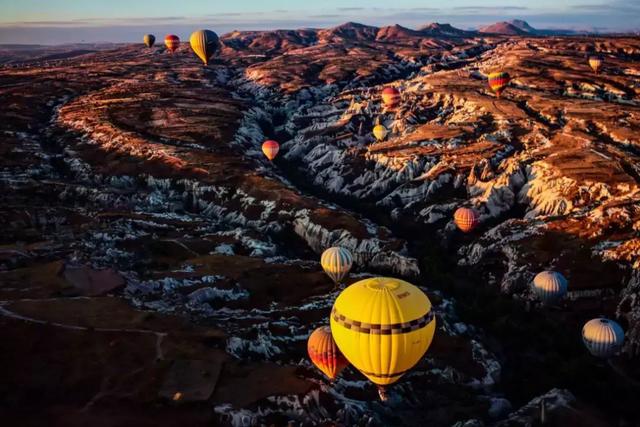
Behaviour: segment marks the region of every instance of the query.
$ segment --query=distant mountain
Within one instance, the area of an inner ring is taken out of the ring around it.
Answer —
[[[469,31],[465,31],[454,27],[449,24],[442,24],[434,22],[419,28],[418,31],[426,35],[437,37],[466,37],[474,35],[474,33]]]
[[[419,37],[424,35],[419,31],[413,30],[402,26],[397,24],[380,28],[375,39],[380,40],[395,40],[404,38]]]
[[[582,32],[568,29],[536,29],[523,20],[515,19],[517,20],[499,22],[488,26],[482,27],[479,30],[480,33],[490,34],[511,35],[528,35],[543,36],[564,35],[585,34],[588,32],[580,31]]]
[[[534,33],[525,30],[514,24],[510,22],[503,21],[488,26],[482,27],[479,30],[480,33],[488,34],[511,35],[529,35]],[[528,26],[527,22],[521,21],[522,22]]]
[[[252,50],[262,52],[274,52],[296,48],[304,47],[312,44],[317,41],[317,36],[315,30],[300,29],[298,30],[283,30],[261,31],[236,31],[223,35],[221,39],[223,46],[234,50]]]
[[[320,38],[327,39],[335,37],[352,40],[375,40],[375,39],[380,28],[353,22],[348,22],[335,27],[320,31]]]
[[[527,33],[534,34],[538,32],[538,30],[534,28],[525,21],[524,20],[514,19],[516,20],[507,21],[507,23],[512,25]]]

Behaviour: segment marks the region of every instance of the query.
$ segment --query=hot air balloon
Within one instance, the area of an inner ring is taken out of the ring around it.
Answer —
[[[151,48],[155,43],[155,36],[151,34],[147,34],[143,36],[143,41],[146,46],[146,47]]]
[[[377,386],[381,399],[386,400],[385,387],[395,382],[415,365],[424,355],[432,341],[436,326],[435,317],[428,297],[417,287],[407,282],[395,278],[377,277],[359,281],[346,288],[336,299],[331,313],[330,322],[333,337],[338,347],[349,362]]]
[[[321,256],[321,264],[326,274],[337,284],[349,273],[353,263],[353,259],[351,254],[347,249],[340,247],[332,247],[325,250]]]
[[[279,143],[273,140],[268,140],[264,142],[262,146],[262,150],[266,157],[271,161],[276,157],[279,151]]]
[[[309,356],[313,364],[321,370],[330,380],[334,380],[347,365],[348,367],[348,362],[338,348],[334,340],[329,326],[324,326],[316,329],[309,337],[307,344],[307,348]]]
[[[373,134],[378,141],[381,141],[385,139],[388,133],[387,129],[386,129],[383,125],[379,124],[373,127]]]
[[[208,30],[199,30],[191,34],[190,39],[190,45],[195,54],[207,65],[209,60],[218,49],[219,45],[219,40],[217,35],[215,32]]]
[[[588,58],[588,61],[590,66],[596,74],[598,73],[604,61],[603,57],[599,55],[593,55]]]
[[[488,83],[491,90],[495,92],[497,97],[499,98],[501,94],[504,89],[509,83],[511,79],[508,73],[500,71],[502,72],[496,72],[488,74]]]
[[[167,48],[171,53],[173,53],[178,49],[180,42],[180,40],[178,36],[169,34],[171,35],[166,35],[164,41]]]
[[[596,318],[587,322],[583,327],[582,332],[583,342],[591,354],[597,357],[608,358],[614,355],[621,348],[624,341],[624,332],[620,325],[614,321],[604,318]]]
[[[479,221],[479,217],[476,211],[472,209],[468,208],[461,207],[456,210],[454,214],[454,221],[460,230],[464,232],[470,232],[478,225]]]
[[[568,284],[567,286],[567,281],[560,273],[553,271],[544,271],[537,274],[534,278],[532,286],[534,292],[543,303],[552,303],[563,297],[567,292]]]
[[[400,92],[394,87],[385,87],[381,93],[382,101],[386,107],[393,107],[400,102]]]

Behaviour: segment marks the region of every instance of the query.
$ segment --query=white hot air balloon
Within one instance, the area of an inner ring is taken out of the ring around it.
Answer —
[[[353,259],[351,254],[347,249],[340,247],[331,247],[324,251],[321,257],[321,264],[326,274],[337,284],[349,273],[353,263]]]
[[[567,281],[560,273],[553,271],[544,271],[537,274],[534,279],[532,285],[533,291],[542,303],[554,303],[566,295],[568,286]]]
[[[582,332],[583,342],[591,354],[597,357],[604,358],[609,358],[619,351],[624,341],[624,332],[622,328],[617,322],[604,318],[596,318],[587,322],[583,327]]]

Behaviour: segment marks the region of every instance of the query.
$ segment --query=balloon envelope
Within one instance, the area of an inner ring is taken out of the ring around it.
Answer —
[[[180,40],[178,36],[169,34],[171,35],[166,35],[164,40],[165,44],[165,45],[169,51],[173,53],[174,52],[178,49],[180,42]]]
[[[597,73],[598,73],[603,63],[603,59],[601,56],[597,55],[593,55],[589,57],[588,61],[590,66],[596,74]]]
[[[508,73],[500,71],[501,72],[496,72],[488,74],[488,83],[491,90],[495,92],[498,97],[499,97],[504,89],[509,83],[511,79]]]
[[[567,292],[568,287],[567,280],[560,273],[553,271],[543,271],[536,275],[533,281],[533,291],[540,300],[545,303],[552,303],[563,297]]]
[[[326,274],[337,284],[349,273],[353,263],[353,259],[351,254],[347,249],[340,247],[331,247],[324,251],[321,257],[321,264]]]
[[[591,354],[597,357],[606,358],[610,357],[620,350],[624,341],[624,332],[621,327],[617,322],[604,318],[598,318],[588,321],[583,327],[582,332],[583,342]]]
[[[417,287],[407,282],[395,278],[376,277],[357,282],[346,288],[337,298],[333,307],[330,320],[332,335],[338,347],[349,362],[375,384],[382,386],[394,383],[421,359],[432,342],[436,325],[435,317],[428,297]]]
[[[313,364],[317,367],[331,380],[335,379],[346,366],[348,366],[348,362],[338,348],[334,340],[329,326],[323,326],[315,330],[308,339],[307,348],[309,356]]]
[[[385,87],[381,93],[382,100],[386,107],[392,107],[399,103],[400,99],[400,92],[394,87]]]
[[[217,35],[215,32],[208,30],[199,30],[191,34],[190,39],[190,45],[195,54],[207,65],[209,60],[218,49],[219,47],[219,40]]]
[[[385,139],[388,133],[387,129],[382,125],[378,124],[380,125],[376,125],[373,129],[373,133],[375,137],[378,141],[381,141]]]
[[[266,157],[271,161],[276,157],[279,151],[279,145],[276,141],[270,140],[268,140],[264,142],[262,146],[262,150]]]
[[[154,45],[155,41],[156,40],[154,35],[150,34],[147,34],[143,36],[143,41],[146,46],[146,47],[150,48]]]
[[[457,226],[461,231],[466,232],[470,232],[478,225],[479,221],[479,217],[476,211],[472,209],[468,208],[461,207],[456,210],[454,214],[454,221]]]

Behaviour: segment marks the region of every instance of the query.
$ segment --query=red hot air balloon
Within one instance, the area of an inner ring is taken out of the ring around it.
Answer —
[[[262,146],[262,150],[266,157],[271,161],[276,157],[279,151],[279,143],[273,140],[268,140],[264,142]]]
[[[499,98],[504,89],[509,83],[511,79],[509,74],[506,72],[499,71],[501,72],[496,72],[488,74],[488,83],[491,90],[495,92],[496,96]]]
[[[166,35],[164,41],[167,48],[171,53],[173,53],[178,49],[180,42],[180,40],[178,36],[170,34],[171,35]]]
[[[313,364],[321,370],[330,380],[334,380],[349,363],[339,350],[334,340],[329,326],[323,326],[315,330],[308,339],[307,348],[309,356]]]
[[[464,232],[469,232],[477,226],[479,222],[479,217],[476,211],[472,209],[463,207],[457,209],[454,214],[454,221],[460,230]]]
[[[386,107],[393,107],[400,102],[400,92],[394,87],[385,87],[381,93],[382,101]]]

